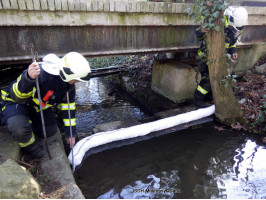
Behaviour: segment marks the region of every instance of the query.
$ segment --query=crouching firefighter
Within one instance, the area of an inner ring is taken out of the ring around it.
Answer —
[[[231,55],[231,58],[235,60],[239,57],[236,50],[236,43],[246,24],[248,19],[248,13],[244,7],[234,7],[230,6],[225,10],[224,15],[225,24],[224,25],[225,41],[226,49],[226,53]],[[194,104],[197,106],[202,108],[210,106],[207,100],[212,100],[211,87],[209,77],[209,73],[208,66],[206,62],[206,45],[202,41],[200,48],[198,52],[198,69],[201,74],[201,80],[196,89],[194,93]],[[196,30],[196,36],[197,40],[203,41],[206,35],[207,29],[202,29],[201,27]]]
[[[36,83],[35,79],[38,77],[42,107],[45,124],[45,129],[47,133],[47,137],[54,135],[57,131],[57,125],[55,116],[51,108],[56,106],[60,108],[63,120],[65,133],[68,144],[72,145],[70,148],[75,144],[76,133],[75,104],[75,87],[74,83],[81,81],[85,82],[90,80],[90,72],[91,72],[89,64],[85,58],[81,54],[74,52],[70,52],[60,59],[60,58],[53,54],[46,55],[41,63],[34,62],[13,82],[6,88],[1,91],[1,96],[4,101],[2,112],[2,124],[6,127],[8,131],[19,144],[21,149],[31,154],[32,157],[39,159],[43,157],[45,153],[44,147],[39,140],[43,137],[42,123],[40,114],[39,103],[36,87]],[[66,95],[67,91],[69,95],[69,104],[68,106]],[[72,139],[70,136],[70,123],[72,128]],[[71,122],[69,119],[69,107],[70,109]]]

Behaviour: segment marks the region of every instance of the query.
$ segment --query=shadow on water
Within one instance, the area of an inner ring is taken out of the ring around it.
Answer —
[[[265,146],[258,145],[255,140],[249,139],[243,134],[235,133],[231,131],[219,131],[215,129],[210,125],[195,129],[189,129],[166,135],[131,145],[104,151],[87,157],[80,168],[75,172],[75,178],[78,185],[81,189],[86,198],[128,198],[224,198],[266,198],[266,150]]]

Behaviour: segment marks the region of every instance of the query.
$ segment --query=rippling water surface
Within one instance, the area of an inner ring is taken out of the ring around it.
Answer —
[[[129,98],[125,96],[117,95],[107,95],[110,93],[110,89],[107,88],[102,78],[93,78],[87,83],[83,83],[81,82],[76,85],[76,91],[77,95],[76,99],[77,111],[76,115],[77,121],[77,131],[83,133],[83,135],[89,134],[94,126],[98,124],[116,121],[134,119],[138,119],[143,118],[149,115],[144,111]]]
[[[228,198],[232,199],[239,198],[245,199],[249,198],[266,199],[266,150],[265,145],[259,144],[254,140],[249,138],[242,134],[238,134],[231,131],[218,131],[210,125],[197,129],[192,129],[181,131],[131,145],[104,151],[86,158],[82,165],[75,173],[75,177],[78,184],[86,198],[166,198]]]
[[[219,131],[213,128],[213,124],[208,124],[196,129],[191,129],[185,130],[129,145],[104,151],[87,157],[76,171],[75,176],[76,181],[86,198],[125,198],[129,199],[134,198],[213,198],[245,199],[249,198],[266,199],[266,145],[259,142],[249,136],[242,133],[237,133],[229,130]],[[79,83],[77,90],[77,127],[79,132],[89,133],[95,125],[112,121],[142,118],[148,116],[140,108],[128,99],[121,97],[108,96],[108,91],[100,78],[94,78],[88,83]]]

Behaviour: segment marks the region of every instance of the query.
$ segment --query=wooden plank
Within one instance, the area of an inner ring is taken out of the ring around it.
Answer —
[[[55,11],[55,1],[53,0],[48,0],[48,10],[53,11]]]
[[[31,0],[25,0],[26,6],[28,11],[29,10],[34,10],[33,3],[33,1]]]
[[[11,8],[10,1],[8,0],[2,0],[3,8],[4,9],[10,9]]]
[[[48,4],[47,0],[40,0],[41,6],[41,10],[47,10],[48,8]]]
[[[10,0],[11,5],[11,9],[13,9],[17,10],[18,8],[18,4],[17,0]]]
[[[35,10],[41,10],[40,0],[33,0],[33,5]]]
[[[19,9],[22,10],[27,10],[27,8],[24,0],[19,0],[18,3]]]
[[[62,0],[56,0],[55,3],[55,10],[62,10]]]

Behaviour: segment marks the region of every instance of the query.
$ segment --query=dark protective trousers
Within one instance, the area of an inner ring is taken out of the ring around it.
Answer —
[[[30,144],[31,146],[38,142],[38,138],[43,138],[43,132],[40,112],[37,112],[34,107],[23,104],[9,103],[4,104],[4,109],[2,113],[2,124],[6,126],[8,131],[9,131],[15,140],[19,143],[21,147],[26,147],[30,145],[26,145],[31,139],[34,135],[36,141]],[[43,111],[47,137],[54,135],[57,131],[57,126],[56,119],[53,112],[51,108],[47,109]]]
[[[206,99],[210,95],[211,89],[211,87],[209,77],[208,65],[204,62],[200,61],[198,61],[198,69],[201,74],[201,80],[195,91],[194,95],[194,99],[197,100],[202,100]]]

